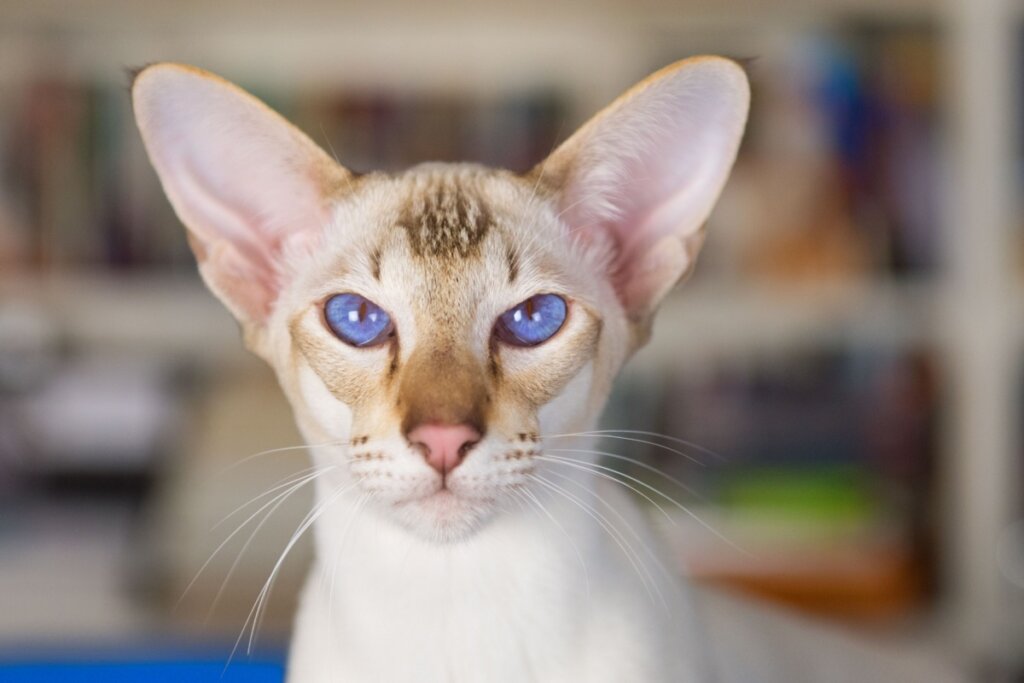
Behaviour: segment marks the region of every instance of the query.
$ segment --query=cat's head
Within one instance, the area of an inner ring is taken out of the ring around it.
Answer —
[[[465,164],[424,164],[398,174],[352,174],[260,101],[212,74],[187,66],[160,63],[140,71],[133,85],[133,105],[147,150],[174,207],[187,228],[203,279],[240,321],[249,347],[273,365],[308,441],[321,444],[318,465],[335,465],[333,476],[365,493],[377,511],[430,538],[456,538],[469,533],[501,509],[518,488],[530,486],[544,438],[590,428],[622,363],[647,339],[653,313],[663,296],[691,271],[703,240],[703,225],[729,173],[745,123],[750,95],[744,71],[731,60],[704,57],[679,62],[642,81],[584,126],[530,173],[522,175]]]

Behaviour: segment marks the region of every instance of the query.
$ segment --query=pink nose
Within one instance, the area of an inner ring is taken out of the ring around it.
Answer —
[[[443,475],[457,467],[471,447],[479,441],[481,436],[477,430],[468,425],[422,424],[407,434],[408,441],[421,449],[429,465]]]

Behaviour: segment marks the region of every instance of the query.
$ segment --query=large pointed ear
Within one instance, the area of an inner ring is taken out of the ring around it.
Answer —
[[[691,270],[703,240],[703,226],[725,182],[736,155],[747,117],[750,90],[744,70],[733,61],[715,57],[699,57],[678,62],[646,78],[593,118],[534,170],[556,191],[562,218],[581,239],[611,245],[614,255],[612,280],[630,319],[646,327],[655,308],[667,292]]]
[[[166,63],[149,66],[138,73],[131,88],[134,112],[145,146],[177,215],[186,226],[204,280],[247,329],[262,326],[273,307],[283,282],[282,260],[292,246],[315,239],[328,221],[329,197],[348,180],[348,174],[308,138],[259,100],[213,74],[188,66]]]

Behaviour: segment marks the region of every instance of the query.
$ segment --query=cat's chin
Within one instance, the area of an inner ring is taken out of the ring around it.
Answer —
[[[493,517],[495,510],[493,501],[468,497],[455,493],[448,489],[440,489],[427,495],[395,504],[392,510],[402,525],[412,532],[429,540],[440,543],[447,543],[459,541],[473,535]]]

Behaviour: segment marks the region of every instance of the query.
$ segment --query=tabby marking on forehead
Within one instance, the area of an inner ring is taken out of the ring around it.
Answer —
[[[454,173],[422,178],[415,184],[401,213],[398,225],[406,230],[414,254],[419,257],[466,258],[476,254],[482,241],[494,223],[494,218],[476,190],[464,178]]]

